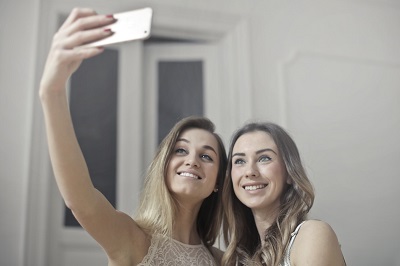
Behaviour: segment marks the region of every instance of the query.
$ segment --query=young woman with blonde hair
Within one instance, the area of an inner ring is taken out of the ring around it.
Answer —
[[[219,188],[223,186],[224,177],[226,170],[226,155],[222,141],[214,131],[214,124],[207,119],[191,117],[178,122],[161,144],[159,150],[150,167],[145,181],[137,218],[133,219],[127,214],[117,211],[93,185],[87,166],[76,137],[71,119],[65,87],[68,79],[84,59],[100,54],[103,48],[76,48],[84,43],[99,40],[112,34],[111,30],[104,30],[99,27],[112,24],[116,21],[112,16],[98,15],[91,9],[76,8],[71,13],[54,37],[41,81],[39,94],[44,113],[50,156],[57,185],[65,202],[84,229],[100,244],[107,254],[109,265],[218,265],[222,254],[219,250],[213,247],[220,228],[222,216]]]
[[[302,164],[296,144],[283,128],[273,123],[249,123],[238,130],[233,136],[229,150],[227,175],[223,190],[223,200],[225,212],[224,227],[224,237],[227,247],[222,261],[224,265],[300,266],[304,265],[311,266],[346,265],[335,233],[327,223],[315,220],[307,220],[307,215],[314,203],[314,191]]]

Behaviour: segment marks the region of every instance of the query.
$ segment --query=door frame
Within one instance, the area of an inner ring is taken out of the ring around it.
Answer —
[[[154,13],[152,31],[153,36],[210,42],[214,42],[218,47],[223,64],[223,70],[221,70],[220,85],[226,95],[222,108],[224,114],[228,114],[214,121],[225,142],[238,124],[251,117],[251,105],[253,101],[251,96],[250,69],[249,32],[247,18],[243,16],[226,13],[222,10],[214,11],[185,6],[168,6],[160,1],[151,3]],[[37,96],[33,104],[31,149],[30,156],[27,210],[25,224],[24,265],[47,265],[48,255],[48,242],[49,238],[48,229],[51,225],[48,222],[50,215],[49,210],[51,195],[55,188],[48,153],[45,129],[41,106]],[[42,70],[52,38],[57,26],[57,18],[59,14],[68,14],[72,8],[78,4],[94,5],[91,0],[86,3],[71,1],[67,3],[62,3],[55,1],[41,1],[38,32],[37,63],[38,67],[35,74],[35,83],[39,85]],[[125,194],[132,193],[125,182],[130,183],[129,178],[118,180],[117,199],[125,198]],[[121,10],[121,3],[115,4],[108,2],[102,4],[108,7],[100,6],[98,11],[116,12]],[[129,206],[133,202],[119,201],[117,208],[126,211],[130,211]],[[126,9],[131,9],[149,6],[148,1],[138,1],[133,7],[131,3]],[[142,107],[140,106],[124,105],[131,110],[122,110],[125,117]],[[128,128],[127,131],[138,134],[135,143],[140,145],[140,130]],[[130,134],[118,134],[119,142],[126,141]],[[143,124],[142,117],[137,114],[136,119],[137,124]],[[118,179],[126,174],[118,169]],[[135,52],[138,60],[141,60],[141,55]],[[119,154],[129,152],[125,149]],[[118,132],[124,130],[119,127]],[[193,17],[198,18],[194,22]]]

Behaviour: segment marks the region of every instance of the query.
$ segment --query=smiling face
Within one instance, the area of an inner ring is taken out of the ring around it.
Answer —
[[[269,210],[273,211],[279,208],[281,196],[288,184],[288,180],[284,164],[279,154],[277,146],[271,136],[263,131],[248,132],[239,137],[234,145],[232,153],[232,164],[231,175],[234,191],[238,199],[245,205],[254,211],[259,210]]]
[[[205,130],[196,128],[192,128],[183,131],[177,140],[167,167],[166,184],[171,193],[178,199],[183,198],[188,202],[188,198],[192,202],[199,203],[211,194],[215,188],[219,166],[218,143],[215,137],[209,132]]]

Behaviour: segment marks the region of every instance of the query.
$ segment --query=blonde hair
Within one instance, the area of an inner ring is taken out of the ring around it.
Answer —
[[[150,235],[156,233],[171,236],[175,217],[178,209],[178,204],[169,191],[165,182],[166,170],[172,153],[178,138],[184,130],[195,128],[202,129],[207,131],[214,135],[218,143],[219,167],[216,186],[222,188],[226,171],[227,159],[225,149],[222,141],[218,134],[215,133],[215,126],[209,119],[202,117],[188,117],[178,122],[160,144],[159,148],[152,162],[149,167],[141,194],[141,198],[136,221],[141,228]],[[203,243],[208,247],[213,245],[219,233],[222,221],[222,211],[221,192],[213,193],[205,199],[203,201],[197,217],[197,230]]]
[[[285,249],[290,239],[290,235],[298,224],[305,219],[314,202],[314,193],[312,185],[307,176],[301,161],[297,146],[289,135],[284,129],[277,125],[272,123],[249,123],[241,128],[233,135],[229,150],[227,175],[223,189],[224,218],[223,227],[224,239],[227,249],[222,260],[223,265],[263,265],[274,266],[279,265],[283,257]],[[244,205],[236,196],[233,190],[231,177],[232,161],[232,154],[233,148],[238,138],[244,134],[256,131],[261,131],[271,136],[275,143],[286,169],[287,175],[291,183],[287,187],[281,197],[281,205],[276,219],[273,225],[265,231],[264,242],[261,241],[256,226],[251,209]]]

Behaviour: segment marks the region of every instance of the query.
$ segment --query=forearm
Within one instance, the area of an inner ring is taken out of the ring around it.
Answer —
[[[89,199],[95,195],[93,185],[91,181],[86,163],[75,134],[69,109],[67,97],[64,90],[54,90],[50,93],[41,93],[40,97],[42,104],[45,119],[46,131],[48,140],[49,152],[52,165],[57,184],[63,198],[67,206],[73,209],[78,207],[85,208],[84,204],[93,202]]]

